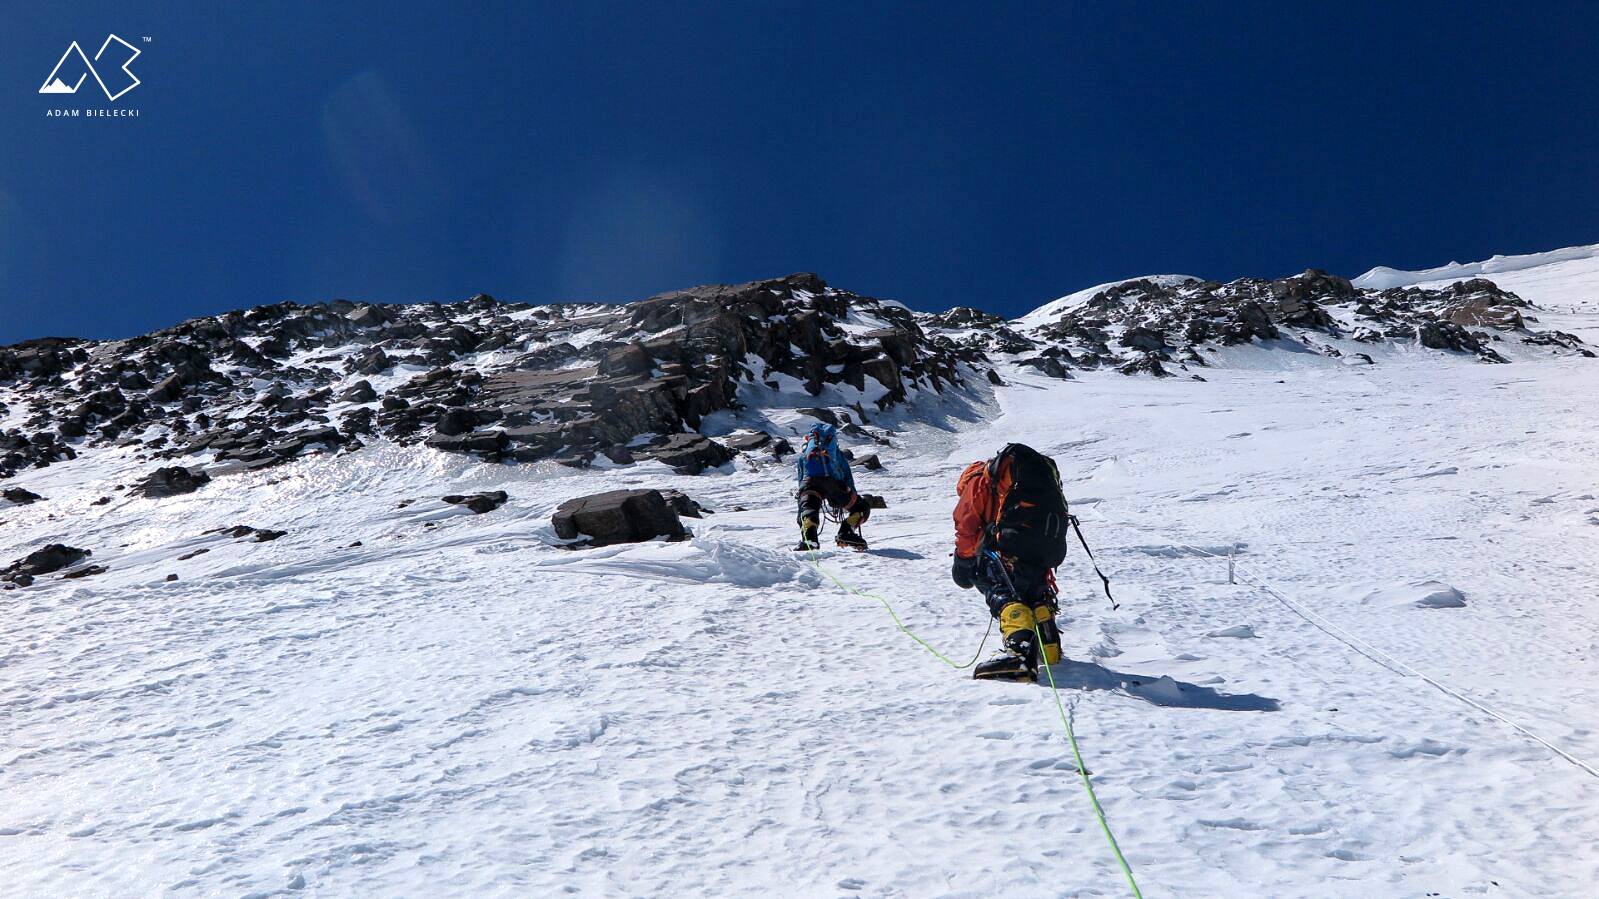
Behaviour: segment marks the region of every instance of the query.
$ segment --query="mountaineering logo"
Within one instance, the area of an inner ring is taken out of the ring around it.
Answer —
[[[123,49],[113,52],[112,62],[126,50],[126,57],[118,69],[126,78],[125,82],[112,73],[113,81],[122,87],[114,92],[76,42],[72,42],[38,91],[41,94],[75,94],[88,76],[92,75],[110,101],[115,101],[142,82],[129,71],[129,66],[143,52],[114,34],[110,34],[93,58],[97,63],[114,41]],[[76,80],[68,83],[75,74]]]

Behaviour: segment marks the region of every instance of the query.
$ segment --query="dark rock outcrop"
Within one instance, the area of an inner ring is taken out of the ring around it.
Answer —
[[[465,506],[476,514],[484,514],[500,507],[508,500],[508,494],[504,491],[493,491],[476,493],[467,495],[449,495],[442,497],[442,501],[449,504]]]
[[[662,537],[673,541],[689,536],[677,512],[658,490],[618,490],[577,498],[563,503],[552,516],[552,524],[557,535],[566,540],[588,537],[586,545],[601,546],[625,542],[636,542]]]
[[[1524,343],[1561,346],[1544,332],[1528,332],[1527,302],[1484,279],[1462,281],[1443,288],[1400,288],[1378,291],[1356,287],[1347,279],[1312,269],[1294,277],[1271,280],[1247,278],[1227,283],[1138,279],[1109,286],[1082,302],[1061,310],[1050,321],[997,337],[1005,328],[992,324],[973,328],[974,317],[949,313],[927,317],[926,322],[948,330],[931,338],[956,340],[969,350],[1013,355],[1016,362],[1055,377],[1069,377],[1069,370],[1113,367],[1126,374],[1170,375],[1169,364],[1207,366],[1202,349],[1287,339],[1318,353],[1336,357],[1342,355],[1326,338],[1345,338],[1365,342],[1414,341],[1427,348],[1472,354],[1486,362],[1508,362],[1470,327],[1520,332]]]
[[[150,498],[163,498],[191,493],[199,489],[212,479],[202,470],[173,466],[158,469],[133,488],[135,493]]]
[[[1501,354],[1486,345],[1474,334],[1455,322],[1444,320],[1428,320],[1420,323],[1416,329],[1417,340],[1423,347],[1475,354],[1486,361],[1499,362],[1509,362]]]
[[[680,474],[698,474],[707,469],[718,467],[732,460],[734,455],[725,447],[701,435],[693,433],[679,433],[657,438],[645,446],[633,449],[634,456],[639,459],[653,459],[670,466]]]
[[[36,577],[55,572],[73,566],[93,554],[89,551],[61,544],[49,544],[14,562],[0,572],[0,580],[23,586],[29,586]]]
[[[274,541],[288,534],[286,530],[263,529],[244,525],[238,525],[206,532],[222,534],[237,539],[249,538],[254,542],[261,543]],[[187,555],[179,558],[184,561],[193,556]],[[206,552],[207,550],[196,550],[196,554]]]

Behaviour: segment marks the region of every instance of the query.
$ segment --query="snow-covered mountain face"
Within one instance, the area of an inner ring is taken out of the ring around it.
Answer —
[[[1443,288],[1464,280],[1486,279],[1528,301],[1540,310],[1537,315],[1548,325],[1569,330],[1591,343],[1599,340],[1599,329],[1594,328],[1588,314],[1599,312],[1599,243],[1527,255],[1497,256],[1482,262],[1450,265],[1416,271],[1406,271],[1378,266],[1355,280],[1357,286],[1375,289],[1392,287]]]
[[[1541,278],[1545,292],[1425,283],[1374,290],[1321,276],[1214,286],[1179,277],[1101,287],[1016,324],[964,310],[929,317],[798,279],[689,292],[626,307],[527,307],[481,301],[437,307],[284,307],[207,319],[134,341],[10,347],[0,386],[6,459],[57,446],[77,456],[21,458],[0,505],[0,895],[1127,896],[1083,792],[1048,689],[975,682],[910,641],[874,597],[890,602],[903,624],[958,662],[981,654],[987,607],[948,579],[955,481],[964,466],[1015,440],[1049,453],[1122,608],[1112,611],[1078,549],[1060,569],[1064,697],[1107,816],[1146,896],[1588,896],[1599,877],[1599,780],[1566,757],[1599,762],[1596,470],[1599,441],[1586,400],[1599,391],[1599,363],[1539,328],[1591,337],[1599,327],[1594,295],[1529,268],[1488,278]],[[864,528],[872,552],[794,555],[794,464],[770,450],[820,416],[844,422],[861,490],[888,497]],[[693,536],[572,551],[550,517],[567,500],[621,488],[679,490],[714,513],[685,521]],[[1490,323],[1458,325],[1511,364],[1423,343],[1426,323],[1489,313]],[[572,424],[560,450],[494,431]],[[294,436],[328,427],[338,448]],[[36,577],[10,564],[43,551]],[[739,455],[718,466],[699,440]],[[57,430],[82,412],[83,437]]]
[[[976,310],[960,309],[930,318],[937,331],[994,354],[1003,354],[1052,376],[1067,377],[1073,369],[1113,368],[1125,374],[1171,375],[1174,368],[1191,375],[1218,362],[1228,365],[1226,348],[1246,345],[1286,352],[1314,353],[1351,364],[1374,364],[1384,351],[1409,344],[1503,364],[1530,348],[1587,355],[1592,352],[1576,334],[1539,328],[1530,303],[1484,278],[1423,287],[1362,288],[1341,277],[1313,270],[1298,276],[1278,280],[1242,279],[1224,284],[1185,276],[1166,275],[1116,282],[1063,297],[1010,324]]]
[[[1470,263],[1452,262],[1443,266],[1413,271],[1377,266],[1354,280],[1355,286],[1379,290],[1395,287],[1444,284],[1476,278],[1486,278],[1510,291],[1532,284],[1559,284],[1567,289],[1588,294],[1593,285],[1588,276],[1599,271],[1599,243],[1524,255],[1496,255],[1485,261]],[[1547,294],[1534,298],[1539,302],[1558,302],[1562,297]]]
[[[284,304],[189,321],[164,331],[122,341],[37,340],[0,350],[0,477],[73,458],[83,449],[116,444],[158,458],[219,464],[229,471],[274,465],[304,453],[356,449],[373,436],[506,462],[558,461],[582,467],[601,457],[615,465],[656,457],[691,472],[727,463],[731,452],[699,432],[716,430],[706,419],[735,407],[782,408],[795,396],[838,407],[858,421],[923,392],[937,394],[961,382],[967,350],[928,341],[909,309],[831,288],[811,274],[773,280],[677,291],[626,305],[526,306],[481,296],[462,303],[385,306],[339,302],[316,306]]]
[[[111,445],[135,448],[146,457],[222,466],[224,471],[272,466],[303,453],[356,450],[374,436],[497,461],[625,464],[656,457],[690,473],[725,464],[752,438],[794,418],[781,410],[817,407],[864,439],[872,415],[922,395],[939,395],[1009,360],[1057,377],[1099,368],[1162,376],[1244,361],[1226,350],[1241,346],[1320,355],[1352,364],[1373,364],[1383,349],[1409,345],[1503,363],[1528,348],[1591,355],[1576,334],[1538,328],[1529,302],[1483,278],[1421,286],[1361,287],[1314,270],[1294,278],[1216,283],[1174,274],[1122,281],[1067,295],[1012,323],[968,307],[933,315],[830,287],[813,275],[678,291],[624,305],[524,305],[480,296],[462,303],[391,306],[337,302],[315,306],[282,304],[194,320],[138,338],[117,341],[39,340],[0,349],[0,476],[72,459],[83,449]],[[1389,269],[1382,283],[1406,280]]]

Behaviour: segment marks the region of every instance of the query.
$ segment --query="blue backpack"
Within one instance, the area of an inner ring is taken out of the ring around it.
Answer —
[[[797,461],[798,480],[803,483],[809,477],[828,477],[835,478],[853,489],[853,480],[847,461],[838,445],[836,428],[831,424],[819,423],[812,427],[806,437]]]

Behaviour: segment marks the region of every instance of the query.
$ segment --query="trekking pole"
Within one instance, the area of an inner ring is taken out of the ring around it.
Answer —
[[[1090,559],[1092,567],[1101,580],[1106,597],[1110,601],[1113,611],[1119,610],[1119,606],[1111,592],[1109,579],[1099,568],[1092,552],[1082,534],[1079,521],[1075,515],[1068,515],[1067,519],[1069,524],[1075,531],[1080,543]]]

